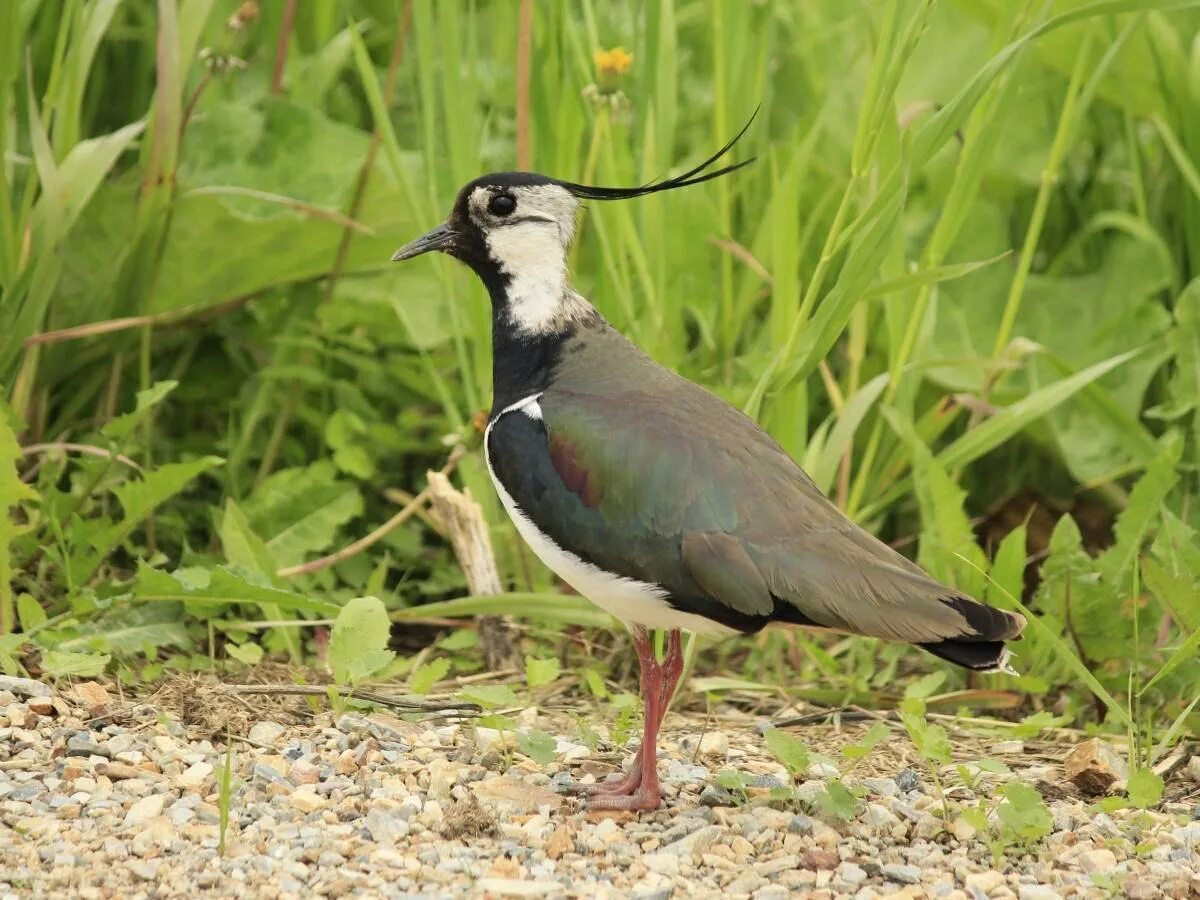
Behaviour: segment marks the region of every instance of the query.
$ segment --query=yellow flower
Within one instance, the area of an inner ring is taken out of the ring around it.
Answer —
[[[615,91],[621,76],[628,72],[633,62],[633,56],[620,47],[616,47],[609,50],[596,50],[593,56],[597,71],[598,85],[604,93]]]

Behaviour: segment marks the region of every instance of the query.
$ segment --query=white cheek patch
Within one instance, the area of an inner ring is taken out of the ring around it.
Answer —
[[[545,334],[562,327],[564,323],[584,317],[591,311],[591,306],[570,288],[565,256],[573,238],[578,201],[565,189],[554,184],[515,186],[511,191],[517,207],[507,221],[487,210],[494,191],[485,187],[476,187],[469,200],[472,218],[483,231],[489,254],[509,280],[507,292],[507,314],[517,331],[529,334]]]
[[[533,221],[495,228],[486,237],[489,252],[510,279],[508,290],[509,314],[519,329],[533,333],[548,331],[564,312],[571,293],[568,289],[566,265],[566,248],[561,241],[559,229],[552,224]]]

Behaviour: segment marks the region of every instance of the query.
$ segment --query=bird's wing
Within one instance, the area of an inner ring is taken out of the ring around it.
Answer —
[[[694,384],[673,377],[653,380],[650,390],[596,391],[549,388],[539,398],[540,418],[510,413],[495,421],[488,449],[495,473],[521,510],[556,544],[608,572],[663,586],[679,608],[749,630],[778,618],[918,644],[950,638],[998,637],[988,614],[1007,615],[978,605],[928,577],[921,569],[847,520],[770,437],[744,415]]]

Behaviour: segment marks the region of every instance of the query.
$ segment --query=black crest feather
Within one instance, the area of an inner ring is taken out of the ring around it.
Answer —
[[[757,106],[749,119],[736,135],[714,154],[703,162],[689,170],[676,176],[637,187],[625,188],[590,186],[554,179],[555,183],[568,190],[578,198],[593,200],[612,200],[627,199],[701,183],[728,174],[754,162],[755,157],[708,172],[703,172],[728,152],[747,131],[759,112]]]

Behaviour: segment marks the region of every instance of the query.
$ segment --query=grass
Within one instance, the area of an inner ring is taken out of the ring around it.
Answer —
[[[612,676],[624,658],[603,614],[559,589],[510,529],[485,477],[474,419],[490,400],[489,310],[484,292],[451,260],[392,268],[390,251],[441,219],[464,181],[515,164],[519,146],[535,170],[599,184],[638,184],[704,157],[760,110],[736,154],[759,159],[737,175],[673,194],[587,208],[571,259],[578,288],[657,360],[708,386],[757,418],[849,514],[959,588],[1033,618],[1014,677],[990,675],[986,687],[1018,699],[1021,715],[1052,708],[1080,727],[1125,733],[1143,768],[1199,726],[1200,641],[1197,473],[1200,462],[1200,121],[1188,54],[1200,23],[1197,3],[1147,0],[1005,4],[985,0],[728,4],[693,0],[465,5],[424,0],[309,0],[286,22],[283,3],[263,2],[251,18],[232,0],[0,4],[0,386],[0,667],[60,677],[108,672],[132,684],[173,668],[238,667],[267,656],[325,660],[326,626],[364,597],[379,597],[395,631],[390,649],[343,630],[332,660],[344,680],[476,674],[483,664],[478,645],[432,628],[485,612],[521,615],[524,651]],[[761,683],[822,703],[900,704],[904,685],[937,664],[900,646],[771,630],[753,638],[688,647],[693,675]],[[508,594],[469,598],[445,542],[414,496],[457,444],[466,447],[455,474],[484,505]],[[621,46],[633,57],[627,70],[597,71],[594,52]],[[370,535],[362,551],[320,568],[313,561]],[[947,675],[969,706],[977,685]]]

